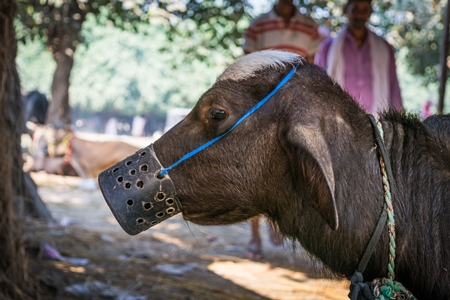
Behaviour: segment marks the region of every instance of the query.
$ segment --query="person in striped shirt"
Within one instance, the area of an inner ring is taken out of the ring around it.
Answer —
[[[307,61],[313,62],[315,53],[319,51],[321,41],[326,37],[319,33],[318,24],[310,17],[300,12],[293,3],[293,0],[278,0],[270,11],[253,20],[247,29],[244,34],[244,40],[243,49],[246,54],[257,51],[272,49],[283,50],[296,53],[306,58]],[[251,220],[251,238],[246,251],[246,256],[253,260],[260,260],[262,257],[262,242],[259,230],[259,223],[260,217],[256,217]],[[282,238],[277,229],[270,225],[270,239],[273,245],[281,245]]]
[[[271,49],[285,50],[296,53],[306,58],[309,62],[313,62],[315,53],[319,50],[320,44],[323,38],[319,32],[318,24],[310,17],[300,12],[293,3],[293,0],[279,0],[270,11],[253,20],[245,32],[243,49],[246,54],[256,51]]]

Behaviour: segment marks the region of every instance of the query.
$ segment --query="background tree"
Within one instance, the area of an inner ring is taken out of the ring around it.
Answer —
[[[70,116],[69,95],[69,81],[70,75],[73,65],[73,57],[77,46],[81,41],[80,33],[82,28],[82,25],[88,13],[99,15],[103,12],[107,11],[111,19],[118,23],[122,24],[130,16],[137,19],[139,17],[133,13],[128,15],[128,10],[124,9],[121,2],[117,1],[93,1],[59,0],[51,1],[29,0],[19,0],[19,5],[20,9],[19,14],[21,22],[25,28],[24,29],[25,34],[34,38],[40,38],[46,42],[47,49],[50,50],[56,63],[56,67],[53,78],[51,96],[52,101],[49,108],[48,117],[47,122],[52,123],[62,122],[64,124],[70,124],[71,120]]]
[[[75,58],[77,62],[74,67],[70,93],[72,97],[71,105],[76,109],[97,114],[118,114],[127,116],[144,115],[150,118],[157,116],[164,117],[167,110],[171,107],[192,107],[197,99],[206,88],[211,85],[222,70],[231,62],[231,58],[220,52],[203,49],[200,53],[207,56],[211,63],[206,62],[196,57],[191,57],[190,62],[186,63],[188,55],[183,55],[185,47],[191,47],[191,42],[175,35],[172,42],[167,40],[166,29],[160,25],[141,25],[138,32],[122,32],[118,29],[113,27],[104,27],[96,25],[95,20],[86,20],[83,34],[89,46],[81,45]]]
[[[377,13],[379,15],[377,24],[385,32],[389,31],[388,36],[391,42],[394,46],[408,49],[405,58],[409,71],[414,75],[418,75],[422,77],[425,85],[438,81],[440,67],[439,63],[440,47],[442,43],[443,31],[444,26],[443,22],[445,8],[447,1],[425,0],[421,1],[413,0],[398,1],[392,0],[385,0],[380,2]],[[390,20],[389,24],[386,20]]]
[[[39,38],[46,42],[47,47],[51,52],[56,62],[56,67],[53,79],[50,104],[47,122],[56,123],[71,124],[71,119],[69,101],[69,81],[74,59],[74,54],[78,45],[84,41],[80,33],[84,22],[88,14],[95,16],[99,24],[111,24],[125,30],[136,30],[139,23],[147,21],[150,16],[165,18],[170,31],[175,32],[180,19],[194,19],[197,25],[204,32],[203,39],[210,41],[211,46],[226,47],[231,44],[235,44],[234,40],[240,35],[236,25],[246,14],[244,8],[249,5],[246,0],[240,1],[235,0],[223,1],[206,0],[199,2],[195,0],[186,1],[134,1],[104,0],[19,0],[21,23],[24,27],[23,36]],[[216,24],[222,24],[222,28],[217,28]],[[202,52],[197,52],[200,56]]]

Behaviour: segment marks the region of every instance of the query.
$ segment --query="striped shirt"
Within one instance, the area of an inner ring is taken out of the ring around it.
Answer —
[[[262,50],[273,49],[284,50],[296,53],[303,56],[310,55],[314,55],[319,49],[322,38],[318,30],[318,25],[309,17],[302,14],[297,10],[294,15],[286,25],[283,18],[277,15],[273,9],[253,20],[244,34],[245,41],[242,49],[247,53]]]

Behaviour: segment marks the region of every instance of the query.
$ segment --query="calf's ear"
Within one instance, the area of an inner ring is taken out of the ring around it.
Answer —
[[[338,217],[334,195],[335,193],[335,184],[333,168],[331,157],[328,146],[322,133],[317,126],[308,127],[297,125],[290,128],[287,136],[289,144],[293,147],[296,152],[294,155],[294,165],[297,173],[308,179],[310,186],[299,186],[298,189],[312,189],[309,194],[306,200],[308,204],[317,210],[333,230],[337,229],[339,224]]]

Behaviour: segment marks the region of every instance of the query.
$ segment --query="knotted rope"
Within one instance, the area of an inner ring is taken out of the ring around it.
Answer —
[[[378,223],[374,233],[356,271],[351,278],[351,282],[349,298],[353,300],[359,299],[376,300],[398,300],[402,299],[413,300],[418,300],[403,285],[395,280],[395,253],[396,249],[395,236],[395,223],[393,205],[392,206],[393,192],[390,190],[395,190],[394,181],[390,182],[388,178],[393,178],[392,171],[388,154],[384,145],[384,132],[381,123],[377,120],[376,122],[372,115],[368,115],[374,130],[378,147],[384,193],[384,207],[386,213],[383,212]],[[388,274],[388,278],[375,279],[369,284],[364,282],[362,274],[374,249],[374,244],[378,241],[381,234],[380,225],[385,222],[386,215],[387,213],[387,224],[389,236],[389,251]],[[369,287],[372,292],[369,292]]]
[[[386,299],[395,300],[405,300],[403,299],[412,300],[417,300],[410,291],[405,288],[401,283],[388,278],[384,278],[378,279],[378,278],[371,281],[371,286],[373,290],[374,300],[388,300]]]

